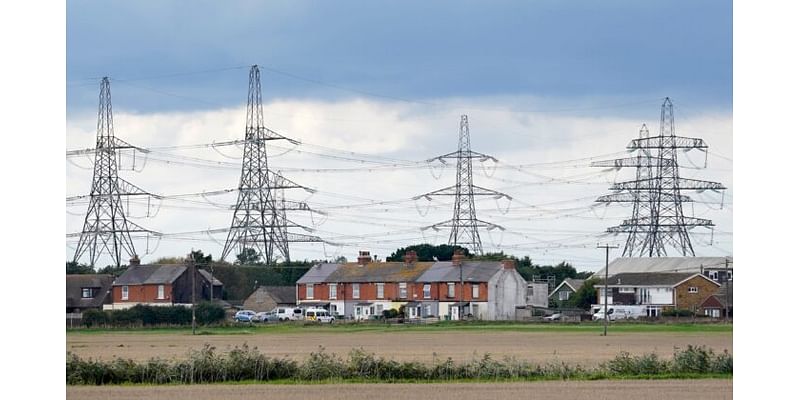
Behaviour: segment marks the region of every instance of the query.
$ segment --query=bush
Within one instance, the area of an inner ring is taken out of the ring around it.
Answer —
[[[137,305],[128,309],[107,311],[89,310],[83,313],[82,323],[87,327],[93,327],[110,325],[114,327],[130,327],[164,325],[190,325],[192,321],[192,308],[181,306],[157,306]],[[221,306],[208,302],[197,304],[195,312],[198,323],[205,325],[221,322],[225,320],[225,311]]]
[[[502,361],[494,359],[488,354],[465,363],[456,363],[450,358],[443,360],[435,359],[431,366],[415,362],[400,362],[379,357],[362,349],[353,349],[346,360],[327,352],[321,347],[300,365],[295,360],[270,358],[245,345],[219,355],[212,346],[207,345],[201,349],[190,353],[188,359],[181,361],[168,361],[153,359],[143,363],[117,358],[111,361],[85,360],[67,352],[66,377],[68,385],[95,385],[133,383],[146,384],[185,384],[248,381],[269,381],[277,379],[292,379],[296,381],[310,381],[350,379],[386,381],[401,380],[524,379],[605,379],[622,376],[650,377],[668,374],[733,374],[733,357],[726,351],[717,356],[709,348],[689,346],[686,350],[676,350],[671,361],[660,360],[655,354],[636,356],[623,352],[612,360],[588,371],[579,365],[569,365],[565,363],[552,363],[545,365],[536,365],[506,357]]]
[[[203,302],[196,305],[195,312],[198,323],[205,325],[221,322],[225,320],[225,310],[219,305],[209,302]]]
[[[382,314],[385,319],[396,318],[398,317],[399,313],[400,312],[396,309],[386,309],[388,310],[383,310]]]
[[[94,309],[90,309],[82,312],[82,324],[88,328],[98,326],[102,326],[107,325],[109,321],[108,316],[105,311]]]

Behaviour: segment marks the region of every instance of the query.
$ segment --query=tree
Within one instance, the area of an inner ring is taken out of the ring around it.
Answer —
[[[333,261],[333,263],[340,264],[342,264],[347,263],[348,259],[344,256],[337,256]],[[388,262],[388,259],[387,260]]]
[[[191,250],[190,256],[193,260],[196,266],[201,268],[209,266],[212,262],[212,255],[205,256],[202,250]]]
[[[66,261],[66,274],[96,274],[95,270],[89,265],[85,264],[80,264],[74,261]]]
[[[99,274],[108,274],[117,277],[124,273],[128,268],[128,265],[120,265],[119,267],[115,265],[107,265],[107,266],[103,268],[98,271]]]
[[[245,248],[241,253],[236,256],[236,264],[243,265],[256,265],[261,264],[261,257],[254,248]]]
[[[589,310],[590,307],[597,302],[597,294],[594,286],[600,281],[596,277],[585,281],[583,285],[572,295],[569,301],[570,305],[574,307]]]
[[[412,250],[416,252],[419,261],[434,261],[434,259],[440,261],[451,261],[455,249],[461,249],[467,259],[472,257],[467,249],[457,246],[452,246],[444,244],[436,246],[429,244],[418,244],[398,249],[396,251],[386,258],[386,261],[404,261],[404,257],[407,252]]]

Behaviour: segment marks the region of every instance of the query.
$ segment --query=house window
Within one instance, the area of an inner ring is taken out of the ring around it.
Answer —
[[[333,283],[335,284],[329,284],[329,299],[336,299],[337,297],[337,284]]]
[[[619,288],[619,293],[635,293],[635,291],[634,287],[623,287]]]
[[[355,299],[359,299],[360,297],[360,284],[358,283],[353,283],[352,286],[352,298]]]
[[[376,286],[377,295],[376,296],[377,298],[382,299],[384,298],[384,283],[377,283]]]
[[[122,286],[121,293],[121,299],[124,300],[128,300],[129,289],[128,286]]]
[[[314,298],[313,293],[314,295],[313,288],[313,284],[306,284],[306,299],[312,299]]]
[[[475,284],[473,284],[472,287],[472,297],[473,299],[477,299],[479,296],[479,285]]]
[[[448,283],[447,293],[447,297],[451,298],[455,297],[455,283]]]
[[[430,298],[431,296],[431,285],[429,284],[424,284],[423,289],[423,294],[424,298]]]
[[[157,290],[157,299],[164,299],[165,297],[165,290],[164,285],[158,285]]]
[[[689,293],[698,293],[698,288],[696,287],[689,287],[688,290]]]
[[[719,280],[718,279],[718,271],[710,271],[708,277],[709,275],[709,278],[715,281]]]
[[[82,298],[92,298],[92,288],[82,288]]]
[[[558,294],[559,294],[558,299],[559,301],[563,301],[568,300],[570,296],[570,292],[568,291],[559,291]]]
[[[424,316],[431,316],[432,314],[431,310],[431,306],[430,304],[426,304],[424,308],[425,313]]]
[[[399,283],[399,297],[402,298],[407,298],[407,283],[403,282],[404,283]]]

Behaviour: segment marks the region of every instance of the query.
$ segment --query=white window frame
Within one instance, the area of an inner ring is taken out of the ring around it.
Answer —
[[[567,290],[563,290],[558,292],[558,300],[560,301],[564,301],[569,300],[570,294],[571,293]]]
[[[160,299],[165,299],[165,286],[163,285],[158,285],[157,288],[157,299],[162,300]]]
[[[92,298],[92,288],[82,288],[82,298]],[[88,292],[88,296],[87,294]]]
[[[129,288],[127,285],[123,285],[121,288],[121,300],[128,300],[129,298]]]
[[[635,288],[633,287],[620,287],[619,289],[619,293],[635,293]]]
[[[314,285],[312,284],[306,284],[306,289],[305,298],[308,299],[313,299],[314,297]]]
[[[480,296],[480,288],[479,284],[472,284],[472,298],[475,299],[479,298]]]
[[[358,283],[353,283],[351,287],[352,287],[352,298],[355,299],[360,299],[360,284]]]
[[[455,298],[455,284],[454,282],[450,282],[448,283],[447,284],[447,297],[450,298]]]
[[[688,289],[688,293],[698,293],[698,287],[689,287]]]
[[[383,299],[385,295],[384,289],[384,283],[377,283],[376,286],[376,297],[379,299]]]
[[[398,291],[399,297],[404,299],[408,297],[407,294],[407,283],[403,282],[402,282],[398,284]]]
[[[423,297],[427,299],[430,299],[431,297],[431,284],[424,284],[423,287]]]
[[[336,283],[332,283],[328,285],[329,287],[329,299],[337,299],[337,285]]]

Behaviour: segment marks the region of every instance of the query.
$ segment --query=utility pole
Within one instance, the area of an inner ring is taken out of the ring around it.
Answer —
[[[607,336],[608,320],[608,303],[608,275],[609,257],[609,253],[611,248],[618,248],[618,245],[602,245],[598,244],[596,248],[605,248],[606,252],[605,276],[604,285],[604,300],[604,329],[603,336]]]
[[[195,335],[196,333],[196,306],[195,308],[196,300],[196,272],[195,263],[190,253],[188,260],[189,268],[191,276],[192,294],[192,334]]]

